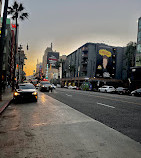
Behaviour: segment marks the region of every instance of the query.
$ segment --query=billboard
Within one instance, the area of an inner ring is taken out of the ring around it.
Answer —
[[[56,64],[57,60],[58,62],[59,57],[59,53],[57,52],[48,52],[47,59],[48,67],[50,67],[50,66],[54,68],[55,68]]]
[[[115,74],[116,62],[116,49],[112,47],[104,45],[98,45],[97,54],[97,58],[96,62],[97,60],[96,67],[96,77],[112,78],[114,78]]]

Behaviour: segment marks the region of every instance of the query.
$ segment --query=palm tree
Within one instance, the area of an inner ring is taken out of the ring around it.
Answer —
[[[12,6],[13,7],[8,7],[8,14],[11,15],[13,20],[15,20],[16,24],[15,39],[15,46],[14,61],[14,70],[13,74],[14,74],[12,88],[13,90],[15,85],[14,83],[15,81],[15,76],[16,62],[17,45],[17,31],[18,23],[18,19],[21,19],[22,21],[26,19],[24,18],[28,18],[29,14],[25,12],[23,12],[25,8],[24,8],[22,3],[17,3],[15,0],[14,3]]]

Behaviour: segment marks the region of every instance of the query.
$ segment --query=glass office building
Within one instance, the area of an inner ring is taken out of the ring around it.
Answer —
[[[138,20],[138,29],[137,42],[137,46],[136,59],[136,66],[141,66],[141,16]]]

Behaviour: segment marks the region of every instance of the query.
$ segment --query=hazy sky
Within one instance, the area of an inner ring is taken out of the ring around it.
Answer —
[[[27,55],[28,59],[26,63],[26,69],[27,75],[32,74],[36,64],[37,60],[42,61],[42,57],[46,48],[49,47],[51,42],[53,43],[53,50],[59,51],[61,55],[71,53],[79,47],[87,42],[103,42],[110,45],[117,46],[124,46],[130,41],[136,41],[137,35],[137,20],[141,15],[141,0],[18,0],[18,2],[22,2],[26,10],[29,14],[29,20],[20,23],[19,44],[23,44],[23,47],[26,48],[26,44],[29,43],[29,51],[24,51]],[[14,0],[9,0],[12,5]]]

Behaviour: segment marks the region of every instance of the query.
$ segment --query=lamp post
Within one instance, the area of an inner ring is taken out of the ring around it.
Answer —
[[[2,82],[2,73],[3,61],[3,57],[4,43],[5,34],[6,26],[7,13],[8,3],[9,0],[5,0],[4,10],[3,15],[2,27],[1,31],[0,46],[0,100],[2,100],[2,85],[3,87]]]

